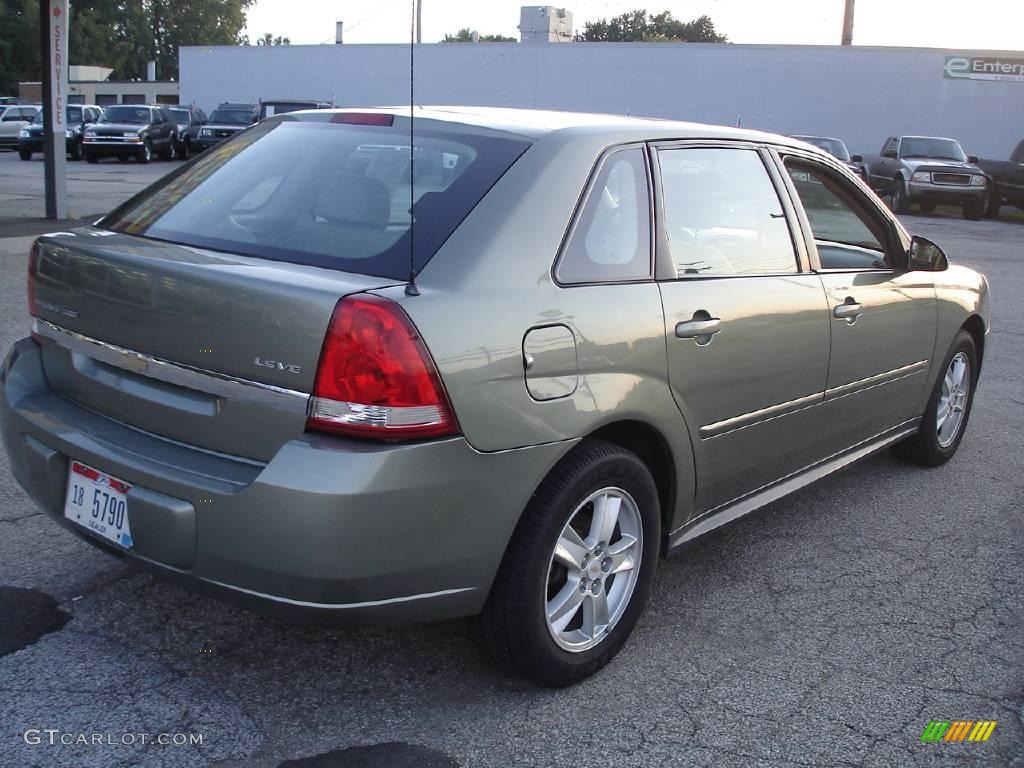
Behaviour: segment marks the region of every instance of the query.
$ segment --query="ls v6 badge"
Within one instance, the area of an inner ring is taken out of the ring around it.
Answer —
[[[257,356],[254,361],[257,366],[284,371],[294,374],[300,374],[302,369],[300,365],[288,364],[278,361],[265,359]]]

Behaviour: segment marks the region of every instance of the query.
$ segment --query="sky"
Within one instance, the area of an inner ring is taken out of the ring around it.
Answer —
[[[1017,0],[857,0],[853,44],[973,49],[1019,50],[1024,47],[1024,2]],[[614,16],[641,7],[653,12],[670,10],[676,18],[687,20],[707,14],[731,42],[755,44],[836,44],[840,41],[844,0],[658,0],[646,6],[642,0],[623,2],[576,2],[561,0],[558,4],[573,12],[575,29],[581,31],[586,21]],[[345,21],[345,43],[393,43],[409,41],[412,0],[258,0],[249,8],[247,32],[252,39],[268,32],[290,38],[293,44],[334,43],[335,21]],[[485,34],[498,33],[518,38],[519,7],[524,4],[543,4],[540,0],[422,0],[423,42],[435,42],[465,26]]]

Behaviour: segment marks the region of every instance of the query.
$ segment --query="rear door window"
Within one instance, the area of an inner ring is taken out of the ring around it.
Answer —
[[[426,119],[416,120],[414,155],[410,150],[408,120],[384,115],[386,126],[331,122],[331,112],[299,118],[291,114],[269,119],[204,153],[194,164],[156,184],[105,218],[100,226],[123,232],[194,246],[392,278],[407,278],[412,255],[414,269],[420,270],[484,195],[530,144],[528,140],[515,134]],[[410,202],[415,220],[415,243],[411,233]]]
[[[659,151],[666,234],[678,277],[791,273],[798,271],[794,245],[780,199],[759,153],[753,149],[727,148],[680,148]]]

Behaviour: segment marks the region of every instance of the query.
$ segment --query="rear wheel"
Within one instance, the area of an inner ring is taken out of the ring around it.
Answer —
[[[545,686],[564,687],[591,675],[608,663],[625,643],[645,605],[656,566],[660,539],[660,512],[657,491],[649,470],[634,453],[604,441],[588,440],[580,444],[553,469],[532,498],[512,538],[477,626],[485,648],[505,669]]]
[[[962,202],[962,212],[964,218],[973,221],[980,220],[984,215],[986,204],[986,200],[968,200]]]
[[[29,150],[19,149],[18,152],[20,159],[24,161],[30,161],[33,153]]]
[[[907,214],[910,210],[910,201],[906,194],[902,178],[897,177],[894,182],[892,194],[892,210],[898,214]]]
[[[966,330],[960,329],[945,359],[938,379],[934,387],[917,432],[894,446],[893,451],[897,456],[907,461],[924,466],[933,467],[945,463],[955,454],[967,426],[978,376],[977,353],[973,337]]]

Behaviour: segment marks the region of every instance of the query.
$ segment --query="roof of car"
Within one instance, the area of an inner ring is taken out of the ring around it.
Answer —
[[[610,133],[637,140],[644,138],[699,138],[762,142],[799,146],[798,142],[783,136],[758,131],[692,122],[668,120],[659,118],[595,113],[555,111],[498,107],[442,106],[417,106],[414,114],[416,118],[455,122],[516,133],[536,138],[549,133],[560,131],[605,129]],[[409,106],[335,109],[326,112],[352,112],[387,113],[403,116],[409,116]]]

